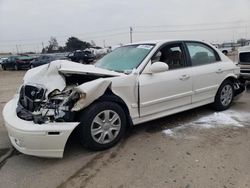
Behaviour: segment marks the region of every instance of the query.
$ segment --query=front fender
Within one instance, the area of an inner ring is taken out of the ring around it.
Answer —
[[[86,107],[105,93],[105,91],[111,86],[111,82],[112,81],[101,78],[90,82],[85,83],[81,85],[80,85],[74,89],[76,92],[80,93],[80,99],[77,101],[72,109],[72,111],[79,111]]]

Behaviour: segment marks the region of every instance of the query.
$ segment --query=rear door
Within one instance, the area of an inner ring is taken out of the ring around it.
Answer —
[[[190,61],[192,65],[193,85],[193,90],[192,103],[202,102],[207,101],[213,101],[220,84],[224,77],[220,58],[216,51],[214,49],[207,45],[203,43],[199,42],[186,42],[186,47],[189,54]]]
[[[15,62],[16,58],[14,57],[9,57],[7,60],[6,67],[9,68],[14,68],[15,64]]]

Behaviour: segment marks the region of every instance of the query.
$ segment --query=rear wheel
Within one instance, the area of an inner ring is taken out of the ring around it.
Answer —
[[[2,66],[2,69],[5,70],[6,70],[6,68],[3,64]]]
[[[221,111],[225,110],[229,108],[233,100],[234,96],[234,90],[233,83],[231,81],[227,80],[225,81],[224,81],[217,92],[214,103],[214,106],[216,110]]]
[[[80,126],[81,126],[80,131],[80,138],[83,145],[92,150],[102,150],[107,149],[113,146],[121,140],[125,133],[126,122],[126,118],[123,110],[118,104],[111,102],[98,102],[93,104],[84,111],[83,114]]]
[[[15,63],[14,68],[16,71],[20,69],[18,67]]]

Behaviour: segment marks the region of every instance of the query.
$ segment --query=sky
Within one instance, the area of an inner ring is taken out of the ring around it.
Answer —
[[[64,45],[68,37],[73,36],[77,37],[85,41],[89,41],[93,40],[98,46],[111,46],[130,42],[129,27],[133,27],[133,41],[136,42],[144,40],[167,39],[194,39],[205,40],[213,43],[217,43],[235,41],[239,38],[250,38],[250,0],[145,0],[128,0],[124,1],[112,0],[0,0],[0,52],[7,52],[41,51],[43,45],[46,46],[51,36],[56,37],[60,45]]]

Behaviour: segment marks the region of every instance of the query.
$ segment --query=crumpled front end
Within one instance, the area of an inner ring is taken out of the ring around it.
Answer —
[[[27,73],[24,78],[24,83],[20,88],[18,104],[16,109],[17,115],[20,118],[27,121],[32,121],[37,124],[42,124],[52,122],[72,122],[76,121],[76,112],[81,110],[90,104],[102,95],[111,84],[110,80],[104,79],[112,75],[103,75],[91,73],[92,74],[81,74],[65,69],[65,63],[68,67],[68,62],[58,61],[51,64],[50,66],[46,65]],[[73,62],[69,63],[74,66]],[[62,69],[64,73],[60,72]]]
[[[6,128],[7,128],[10,140],[13,146],[19,151],[25,154],[43,157],[54,157],[59,158],[63,157],[65,145],[70,135],[75,128],[79,123],[75,122],[66,123],[54,122],[43,124],[36,124],[31,121],[26,121],[18,117],[16,113],[17,104],[19,97],[17,94],[13,99],[6,104],[3,111],[3,115]]]
[[[79,112],[101,96],[103,95],[107,88],[111,86],[111,81],[104,78],[115,76],[117,76],[111,72],[109,75],[107,71],[97,70],[98,74],[95,74],[95,68],[90,66],[91,73],[88,72],[88,66],[81,65],[66,61],[59,61],[30,70],[26,73],[23,84],[20,88],[19,93],[9,102],[5,106],[3,112],[4,121],[9,134],[10,139],[14,147],[21,152],[26,154],[45,157],[63,157],[64,148],[69,136],[79,123],[77,116]],[[85,69],[81,71],[80,68]]]

